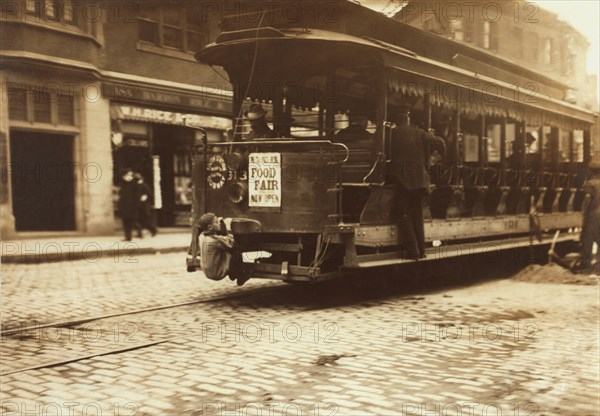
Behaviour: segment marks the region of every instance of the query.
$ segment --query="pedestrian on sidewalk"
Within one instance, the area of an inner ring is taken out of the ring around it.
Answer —
[[[138,238],[143,238],[143,230],[146,229],[150,231],[152,236],[156,236],[157,230],[152,205],[152,196],[150,187],[145,183],[142,175],[137,172],[134,176],[137,187],[137,191],[139,199],[138,203],[137,220],[136,226]]]
[[[137,185],[134,179],[134,174],[133,170],[129,169],[123,174],[121,185],[119,192],[119,202],[118,204],[119,214],[122,220],[125,237],[125,241],[131,241],[132,237],[132,230],[136,223],[137,219],[139,201]]]

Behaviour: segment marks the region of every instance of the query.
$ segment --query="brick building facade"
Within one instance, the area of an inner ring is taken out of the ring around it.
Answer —
[[[541,8],[537,4],[523,1],[513,2],[450,2],[423,0],[405,2],[401,10],[393,17],[403,22],[474,47],[486,50],[570,86],[564,100],[591,110],[597,110],[596,83],[596,75],[587,75],[587,52],[590,45],[586,38],[568,23],[559,19],[557,15]]]
[[[187,224],[189,216],[189,149],[199,139],[197,131],[184,125],[185,118],[206,129],[209,140],[222,140],[230,126],[231,94],[229,84],[214,70],[195,61],[193,53],[217,37],[219,15],[208,13],[202,2],[176,1],[150,2],[85,2],[43,0],[4,2],[0,19],[0,82],[2,86],[0,132],[0,161],[2,165],[2,186],[0,192],[0,209],[3,239],[29,232],[56,232],[102,234],[112,232],[115,224],[114,201],[122,171],[130,167],[142,174],[154,189],[154,202],[160,226]]]

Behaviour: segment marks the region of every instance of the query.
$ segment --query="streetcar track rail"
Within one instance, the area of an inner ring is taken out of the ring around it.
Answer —
[[[193,336],[195,334],[185,334],[187,335],[182,335],[165,339],[157,340],[133,346],[95,353],[57,361],[37,365],[18,369],[0,373],[0,376],[4,377],[10,375],[45,368],[50,368],[90,359],[96,357],[117,354],[121,353],[149,347],[172,341],[176,339]]]
[[[0,337],[6,337],[46,328],[68,328],[104,319],[123,316],[175,308],[185,306],[223,300],[234,299],[250,295],[258,294],[274,290],[284,286],[276,285],[270,286],[263,288],[250,289],[202,299],[165,305],[161,305],[127,311],[96,316],[79,319],[69,320],[62,322],[53,322],[26,326],[0,331]],[[568,235],[560,237],[555,235],[553,240],[544,241],[534,245],[548,245],[551,243],[570,241],[572,237]],[[432,260],[439,261],[440,259],[434,258],[430,258],[426,260]],[[409,262],[403,261],[403,263],[411,263]],[[528,246],[524,246],[520,248],[525,248]]]
[[[1,331],[0,336],[6,337],[46,328],[66,328],[73,327],[91,322],[110,318],[156,311],[160,310],[171,309],[179,307],[224,300],[235,299],[245,296],[259,294],[275,290],[282,286],[274,285],[269,287],[250,289],[244,291],[215,296],[197,300],[149,307],[128,311],[107,314],[98,316],[72,320],[61,322],[55,322],[25,326]]]
[[[193,332],[145,342],[125,347],[112,349],[85,354],[49,362],[42,363],[11,370],[4,372],[0,372],[0,376],[4,377],[24,372],[56,367],[65,365],[90,359],[97,357],[119,354],[146,348],[175,341],[175,340],[191,338],[198,336],[202,332]],[[130,312],[108,315],[101,317],[90,318],[86,320],[72,321],[72,326],[76,326],[78,322],[84,323],[93,320],[98,320],[115,316],[137,313],[149,312],[158,310],[162,310],[195,304],[206,303],[223,300],[231,300],[241,298],[247,295],[258,295],[270,292],[282,287],[283,286],[270,286],[263,288],[258,288],[254,290],[250,290],[240,293],[229,294],[192,302],[185,302],[178,304],[168,305]],[[68,324],[65,322],[54,326],[57,327],[64,327]],[[290,315],[297,312],[289,310]],[[280,314],[279,318],[284,316]]]
[[[266,287],[261,287],[214,296],[208,296],[204,298],[191,301],[162,305],[139,309],[61,322],[56,322],[39,325],[35,325],[7,330],[0,333],[3,337],[40,329],[45,328],[62,328],[73,327],[95,321],[121,316],[139,314],[150,312],[177,308],[191,305],[238,299],[250,296],[259,295],[276,291],[284,287],[290,287],[285,285],[270,285]],[[95,352],[38,364],[11,370],[4,372],[0,372],[0,376],[4,377],[15,374],[47,368],[57,367],[97,357],[119,354],[151,347],[181,339],[193,338],[199,334],[197,331],[192,333],[180,334],[165,338],[158,339],[124,347]]]

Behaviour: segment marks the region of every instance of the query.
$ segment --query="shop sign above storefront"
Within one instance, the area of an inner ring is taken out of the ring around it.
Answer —
[[[151,88],[144,87],[118,82],[105,82],[102,86],[102,90],[103,96],[108,98],[114,102],[122,102],[137,103],[140,105],[153,105],[153,103],[159,104],[170,105],[187,108],[193,111],[200,109],[227,115],[231,113],[232,97],[232,92],[215,86],[203,86],[192,94],[188,93],[167,92]]]
[[[207,128],[226,130],[232,128],[232,124],[230,120],[225,118],[219,117],[175,112],[125,105],[112,105],[112,114],[114,119],[127,120],[132,120],[159,123],[164,124],[179,125],[183,126],[187,124]]]

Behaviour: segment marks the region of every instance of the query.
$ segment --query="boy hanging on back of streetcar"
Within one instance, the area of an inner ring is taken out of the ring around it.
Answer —
[[[193,244],[197,244],[195,251],[199,251],[200,260],[199,264],[206,277],[212,280],[220,280],[229,274],[230,280],[236,280],[239,286],[243,285],[250,277],[238,272],[242,264],[241,253],[236,249],[234,240],[232,236],[228,234],[226,225],[223,219],[220,220],[214,213],[205,213],[200,218],[198,224],[198,241],[193,236],[191,251],[194,251]],[[188,271],[195,271],[195,267],[191,267],[188,263]]]

